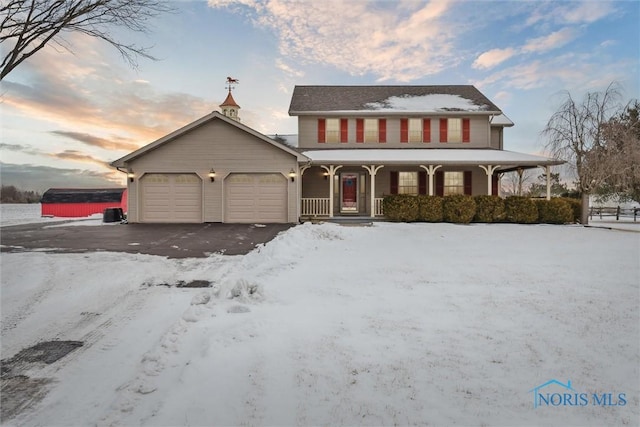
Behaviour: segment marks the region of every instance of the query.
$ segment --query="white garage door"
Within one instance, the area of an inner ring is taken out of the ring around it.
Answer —
[[[141,180],[141,203],[141,222],[172,222],[177,223],[202,222],[202,181],[196,174],[146,174]]]
[[[287,223],[287,179],[281,174],[231,174],[225,180],[226,193],[225,198],[225,222],[232,223],[251,223],[255,222],[276,223]]]

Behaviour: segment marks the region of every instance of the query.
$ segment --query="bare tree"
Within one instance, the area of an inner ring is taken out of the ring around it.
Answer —
[[[154,59],[148,52],[148,48],[124,43],[115,39],[110,32],[116,27],[143,33],[147,33],[149,20],[161,13],[174,10],[167,3],[161,0],[3,0],[0,10],[0,42],[4,56],[1,64],[0,81],[20,64],[51,42],[70,51],[69,43],[63,39],[64,32],[79,32],[103,40],[116,48],[127,62],[133,67],[137,66],[137,56]]]
[[[605,139],[605,129],[608,122],[622,111],[622,107],[619,101],[621,97],[619,86],[614,82],[609,85],[604,92],[588,92],[581,103],[576,102],[568,91],[564,95],[564,101],[550,118],[543,132],[548,139],[546,146],[556,158],[566,160],[575,174],[577,187],[582,199],[582,211],[581,220],[582,224],[588,224],[589,196],[615,172],[619,166],[619,159],[607,145]]]
[[[505,174],[501,180],[504,193],[508,195],[523,196],[525,191],[524,190],[532,179],[532,173],[527,169],[517,169],[519,170],[512,171]]]

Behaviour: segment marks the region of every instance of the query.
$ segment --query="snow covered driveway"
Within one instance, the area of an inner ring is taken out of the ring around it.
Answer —
[[[371,227],[305,224],[286,231],[266,245],[246,255],[176,260],[153,256],[108,253],[80,254],[2,253],[2,359],[8,359],[24,348],[46,340],[78,340],[86,344],[51,365],[30,367],[23,375],[54,380],[45,385],[49,393],[8,423],[35,425],[407,425],[411,424],[460,425],[636,425],[640,420],[640,237],[639,233],[568,226],[475,225],[378,223]],[[534,388],[552,379],[565,383],[570,379],[574,393],[613,395],[609,405],[556,405],[534,408]],[[202,290],[161,286],[179,281],[210,280],[215,287]],[[623,392],[625,405],[617,398]]]

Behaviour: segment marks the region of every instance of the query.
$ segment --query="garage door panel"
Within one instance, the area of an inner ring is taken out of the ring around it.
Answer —
[[[141,222],[202,222],[202,181],[196,174],[147,174],[141,179],[142,193],[142,199]]]
[[[231,174],[225,181],[226,194],[225,205],[225,221],[246,223],[257,222],[273,222],[280,223],[287,222],[287,179],[280,174]]]

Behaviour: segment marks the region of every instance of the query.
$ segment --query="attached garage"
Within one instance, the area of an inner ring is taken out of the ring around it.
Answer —
[[[287,189],[288,185],[287,180],[282,174],[241,174],[235,173],[229,175],[225,180],[225,222],[240,223],[264,222],[269,223],[288,223],[287,212],[288,200]]]
[[[150,173],[143,176],[140,181],[141,191],[141,222],[160,222],[164,223],[175,222],[179,223],[196,222],[202,222],[202,181],[196,174]]]
[[[113,162],[114,167],[127,175],[127,181],[129,210],[128,221],[134,223],[294,223],[299,221],[300,164],[309,159],[291,147],[264,135],[239,122],[217,112],[213,112]]]

